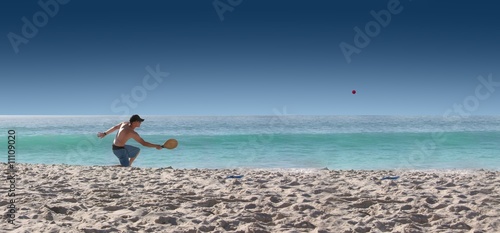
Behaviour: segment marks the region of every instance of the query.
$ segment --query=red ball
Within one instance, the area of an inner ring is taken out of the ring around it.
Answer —
[[[356,94],[356,90],[352,90],[352,94]]]

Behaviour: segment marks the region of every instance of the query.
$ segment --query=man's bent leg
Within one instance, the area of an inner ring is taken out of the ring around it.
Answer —
[[[125,149],[127,150],[129,161],[129,166],[131,166],[133,161],[136,159],[139,154],[140,150],[139,148],[133,146],[127,145],[125,145]]]
[[[120,166],[124,167],[128,167],[129,165],[129,160],[127,155],[127,151],[124,149],[119,149],[117,150],[113,150],[113,152],[119,160],[120,162]]]
[[[130,159],[129,166],[132,166],[133,161],[136,159],[140,152],[141,151],[137,152],[136,156],[131,158]]]

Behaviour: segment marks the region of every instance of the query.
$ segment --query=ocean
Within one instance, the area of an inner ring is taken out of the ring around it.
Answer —
[[[262,116],[140,116],[146,119],[136,131],[148,142],[160,144],[170,138],[178,139],[179,146],[172,150],[141,147],[137,142],[130,140],[128,144],[140,147],[142,151],[133,165],[137,167],[170,167],[182,169],[203,168],[217,169],[230,168],[297,169],[317,169],[326,168],[336,170],[354,169],[359,170],[404,169],[486,169],[497,170],[500,166],[500,116],[443,117],[439,116],[306,116],[284,115]],[[1,147],[4,151],[1,162],[7,162],[9,133],[15,135],[15,163],[48,164],[92,165],[106,166],[118,164],[118,160],[112,152],[111,147],[115,132],[102,139],[97,138],[97,132],[102,132],[122,121],[126,121],[128,117],[118,116],[11,116],[0,116]]]

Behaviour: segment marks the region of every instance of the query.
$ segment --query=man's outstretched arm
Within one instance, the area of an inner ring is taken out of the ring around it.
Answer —
[[[155,148],[159,150],[163,149],[162,148],[161,145],[151,143],[147,142],[143,139],[135,132],[134,131],[132,138],[142,145],[146,147],[150,147]]]
[[[122,124],[126,122],[122,122],[110,128],[104,132],[100,132],[98,133],[98,137],[101,138],[105,137],[106,135],[111,133],[119,129]]]

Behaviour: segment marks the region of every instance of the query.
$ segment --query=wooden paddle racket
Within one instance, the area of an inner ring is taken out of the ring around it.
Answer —
[[[172,139],[168,139],[162,146],[162,148],[173,149],[177,147],[178,145],[178,141],[176,139],[170,138]]]

